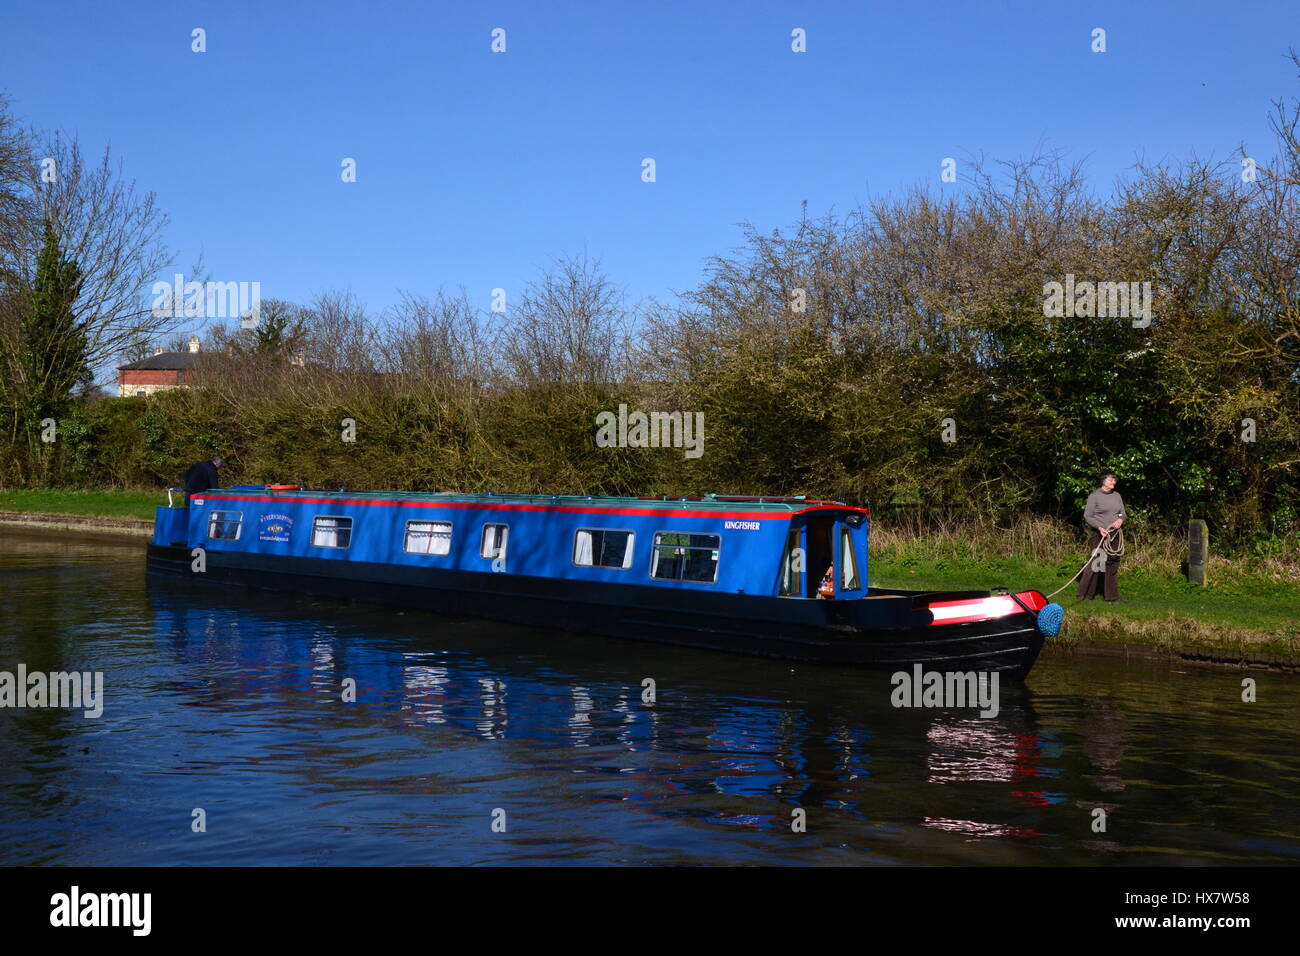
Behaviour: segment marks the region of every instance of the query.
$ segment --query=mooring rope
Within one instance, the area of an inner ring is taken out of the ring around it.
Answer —
[[[1125,550],[1122,526],[1108,534],[1103,534],[1101,540],[1080,569],[1061,587],[1047,596],[1048,601],[1067,587],[1077,579],[1098,556],[1104,552],[1109,557],[1121,557]]]

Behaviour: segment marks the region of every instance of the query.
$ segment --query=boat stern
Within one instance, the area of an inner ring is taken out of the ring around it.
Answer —
[[[168,505],[156,507],[153,540],[154,545],[176,547],[183,547],[187,544],[189,511],[185,508]]]

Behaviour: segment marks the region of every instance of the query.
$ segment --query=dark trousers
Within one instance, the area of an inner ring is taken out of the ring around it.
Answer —
[[[1105,559],[1104,582],[1104,598],[1109,601],[1118,601],[1117,576],[1120,559],[1103,553]],[[1077,596],[1079,600],[1090,600],[1095,598],[1099,580],[1104,576],[1093,571],[1093,564],[1091,560],[1088,566],[1083,572],[1078,585]],[[1101,534],[1097,529],[1093,529],[1087,545],[1090,554],[1097,547],[1101,540]]]

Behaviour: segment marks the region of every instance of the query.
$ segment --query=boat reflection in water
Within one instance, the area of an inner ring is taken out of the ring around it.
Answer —
[[[398,751],[403,770],[398,781],[371,773],[314,774],[313,785],[347,790],[400,788],[437,797],[448,781],[417,770],[422,755],[456,752],[467,776],[505,761],[517,777],[575,809],[611,804],[661,819],[720,824],[753,832],[790,833],[795,809],[805,811],[808,830],[833,833],[838,848],[863,847],[932,829],[1032,842],[1043,835],[1024,815],[1062,798],[1052,793],[1045,765],[1054,747],[1042,738],[1028,688],[1007,681],[997,717],[981,718],[972,710],[899,710],[891,705],[888,673],[789,664],[643,646],[478,621],[437,623],[437,637],[427,636],[429,618],[361,606],[335,606],[249,593],[184,592],[150,583],[157,637],[181,660],[218,676],[191,687],[199,708],[292,714],[335,748],[379,746]],[[354,680],[355,704],[341,701]]]

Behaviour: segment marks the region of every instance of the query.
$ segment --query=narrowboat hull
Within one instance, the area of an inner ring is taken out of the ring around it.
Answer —
[[[872,588],[863,600],[825,601],[693,589],[668,591],[661,587],[448,568],[404,566],[390,563],[209,550],[203,574],[193,572],[191,548],[150,543],[147,557],[149,574],[175,582],[246,587],[428,610],[437,614],[552,627],[628,639],[806,662],[900,670],[919,664],[930,671],[997,671],[1018,680],[1028,675],[1044,643],[1030,610],[979,620],[939,624],[925,607],[937,601],[988,598],[988,592],[933,593]]]

